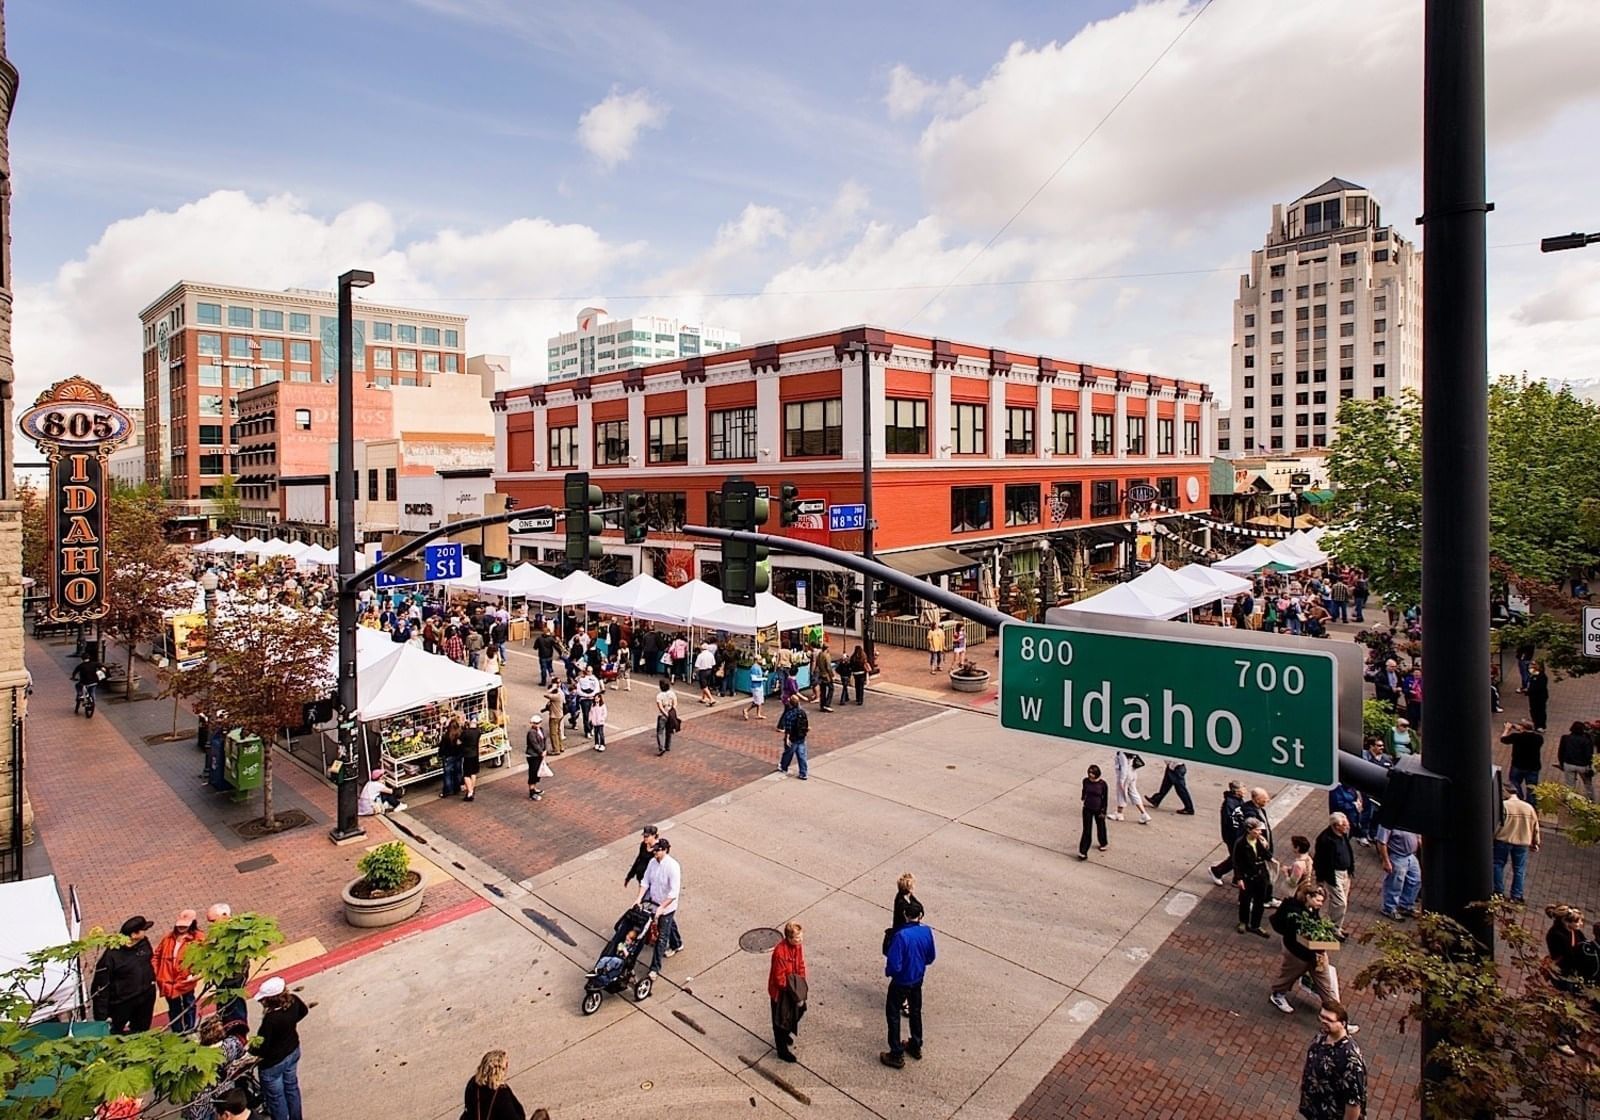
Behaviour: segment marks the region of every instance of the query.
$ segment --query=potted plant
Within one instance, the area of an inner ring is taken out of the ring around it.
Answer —
[[[362,876],[348,884],[342,893],[346,919],[351,925],[362,928],[380,928],[406,920],[419,910],[423,900],[422,875],[410,869],[409,849],[403,842],[393,841],[378,846],[362,857],[356,865]]]
[[[1313,951],[1336,951],[1340,948],[1337,925],[1329,919],[1320,915],[1308,912],[1297,915],[1296,922],[1298,938],[1304,947]]]
[[[949,677],[953,690],[960,692],[978,693],[985,690],[991,678],[991,672],[978,666],[969,659],[964,659],[950,672]]]

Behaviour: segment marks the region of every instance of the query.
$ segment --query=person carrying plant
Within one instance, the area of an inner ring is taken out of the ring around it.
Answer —
[[[1270,1003],[1284,1014],[1293,1013],[1294,1008],[1287,995],[1302,976],[1309,975],[1314,990],[1323,1001],[1339,999],[1337,976],[1324,950],[1312,950],[1304,942],[1331,942],[1336,940],[1334,924],[1322,917],[1321,911],[1327,897],[1324,885],[1312,881],[1301,884],[1293,898],[1284,900],[1270,920],[1273,929],[1282,937],[1283,949],[1278,976],[1271,987]]]

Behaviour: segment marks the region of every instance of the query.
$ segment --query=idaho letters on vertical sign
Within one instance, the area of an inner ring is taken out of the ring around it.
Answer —
[[[81,622],[101,618],[106,612],[104,591],[106,524],[105,482],[107,457],[130,435],[131,420],[102,389],[82,378],[72,377],[51,386],[19,420],[22,430],[36,442],[50,464],[49,536],[51,552],[48,616],[55,621]]]

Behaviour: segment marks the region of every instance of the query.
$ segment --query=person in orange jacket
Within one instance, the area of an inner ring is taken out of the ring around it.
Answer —
[[[773,949],[769,974],[768,991],[772,1012],[772,1022],[777,1054],[781,1060],[792,1063],[798,1060],[791,1047],[801,1017],[804,1013],[807,996],[807,973],[802,944],[803,929],[800,923],[792,921],[785,925],[783,938]]]
[[[163,938],[155,950],[154,963],[157,991],[167,1001],[170,1031],[182,1034],[191,1033],[197,1029],[196,995],[197,979],[183,963],[183,957],[190,945],[204,940],[204,933],[200,930],[196,910],[186,909],[178,914],[173,927]]]

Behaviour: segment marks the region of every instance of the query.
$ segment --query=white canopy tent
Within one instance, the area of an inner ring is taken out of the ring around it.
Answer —
[[[307,568],[315,566],[336,566],[338,561],[337,551],[313,544],[299,554],[297,558],[297,565],[302,568]]]
[[[720,591],[699,580],[691,580],[650,603],[641,606],[635,614],[636,618],[657,622],[686,626],[703,624],[699,620],[723,606]]]
[[[69,915],[62,902],[54,875],[0,884],[0,912],[7,916],[0,924],[0,972],[27,967],[29,954],[69,943],[79,937],[81,921],[76,913]],[[84,1003],[80,972],[72,962],[46,965],[39,982],[27,985],[23,995],[39,1007],[33,1022],[80,1012]]]
[[[754,607],[726,604],[696,619],[694,625],[743,634],[754,634],[761,630],[772,628],[784,631],[822,625],[823,619],[821,615],[787,603],[767,592],[757,593]]]
[[[1158,565],[1147,570],[1129,584],[1138,591],[1159,598],[1183,601],[1190,609],[1214,601],[1218,596],[1209,583],[1202,583],[1164,566]]]
[[[525,562],[510,572],[505,581],[495,581],[482,585],[482,590],[495,592],[506,597],[534,597],[561,582],[556,577],[529,562]]]
[[[198,544],[193,547],[192,551],[199,553],[214,553],[231,552],[231,547],[225,537],[219,536]]]
[[[1321,567],[1329,564],[1332,559],[1316,548],[1314,544],[1297,542],[1298,547],[1290,546],[1290,541],[1286,540],[1266,550],[1272,556],[1272,563],[1282,571],[1299,572]]]
[[[1251,574],[1274,563],[1275,558],[1266,546],[1259,544],[1254,544],[1234,556],[1215,562],[1212,567],[1227,573],[1238,574]]]
[[[357,662],[358,719],[365,721],[380,719],[429,704],[480,694],[502,686],[502,678],[495,674],[469,668],[439,655],[426,653],[419,646],[389,642],[389,651],[364,662],[359,648]],[[377,652],[376,647],[369,647],[369,652]]]
[[[1101,593],[1068,605],[1064,609],[1078,613],[1111,615],[1152,620],[1169,620],[1188,613],[1189,605],[1184,601],[1162,597],[1136,589],[1131,583],[1116,585]]]
[[[1186,575],[1198,582],[1204,581],[1210,584],[1216,593],[1215,597],[1232,597],[1244,594],[1250,591],[1252,586],[1249,581],[1238,576],[1197,563],[1188,565],[1178,570],[1180,575]]]
[[[615,590],[611,585],[604,584],[582,571],[574,571],[552,585],[530,596],[541,602],[559,607],[585,605],[593,596]]]
[[[643,607],[656,602],[672,592],[672,588],[647,573],[641,573],[619,587],[608,587],[605,591],[591,597],[587,604],[588,610],[614,615],[633,616]]]

